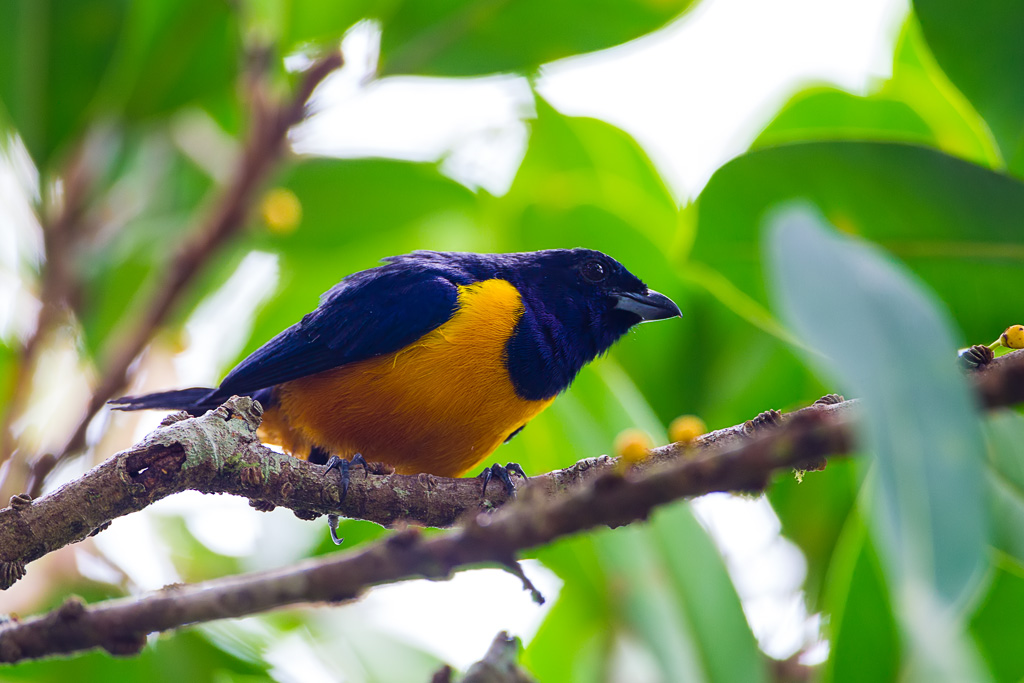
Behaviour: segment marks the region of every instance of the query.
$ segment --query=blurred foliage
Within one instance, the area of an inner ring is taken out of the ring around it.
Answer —
[[[1010,410],[979,419],[967,405],[950,357],[953,344],[988,342],[1021,316],[1017,286],[1024,256],[1024,49],[1018,35],[1024,17],[1013,3],[917,0],[895,49],[892,76],[865,96],[817,85],[793,94],[744,154],[719,168],[695,201],[682,209],[647,154],[627,133],[599,120],[567,116],[536,95],[525,154],[509,190],[498,196],[453,181],[441,163],[289,156],[268,185],[285,215],[254,207],[247,230],[211,258],[162,332],[182,342],[184,321],[256,250],[276,255],[280,275],[236,352],[239,359],[309,311],[341,276],[412,248],[506,251],[587,245],[608,252],[682,305],[684,320],[645,327],[585,370],[571,389],[498,454],[537,473],[609,450],[617,433],[634,425],[664,442],[666,425],[680,413],[700,414],[713,429],[739,423],[768,408],[801,406],[839,388],[870,399],[863,458],[832,462],[824,472],[779,477],[767,493],[785,534],[808,562],[803,594],[809,611],[822,613],[829,653],[819,672],[824,681],[950,680],[967,669],[975,680],[1020,681],[1024,673],[1024,532],[1024,418]],[[73,329],[82,363],[97,365],[150,299],[172,253],[206,213],[226,182],[221,165],[243,145],[253,94],[248,81],[263,63],[268,92],[279,92],[296,81],[283,57],[335,48],[348,29],[367,20],[380,30],[380,73],[464,77],[506,72],[532,78],[546,62],[623,43],[666,25],[690,7],[691,1],[569,2],[250,0],[12,0],[0,4],[0,124],[6,163],[16,134],[40,173],[29,193],[44,226],[58,205],[56,188],[77,167],[93,177],[82,214],[89,229],[76,237],[72,266],[77,285]],[[632,666],[654,681],[760,681],[770,676],[724,558],[688,504],[661,509],[648,523],[571,538],[532,553],[565,583],[523,659],[541,681],[613,681]],[[138,659],[117,660],[100,653],[0,670],[0,680],[262,680],[276,675],[267,657],[283,643],[349,680],[427,680],[438,660],[401,636],[365,626],[342,610],[294,611],[159,636]],[[281,513],[246,556],[227,556],[203,545],[181,515],[162,518],[155,528],[178,576],[197,580],[337,551],[324,534]],[[795,200],[821,214],[810,233],[775,242],[774,269],[765,266],[765,219]],[[16,258],[0,261],[0,286],[38,294],[42,265],[28,255],[35,229],[23,225]],[[9,388],[20,358],[12,321],[0,317],[0,387]],[[95,597],[133,590],[127,581],[102,593],[81,584],[55,585],[37,601],[40,610],[75,590]],[[367,522],[347,521],[339,531],[350,550],[387,533]]]
[[[999,146],[1006,167],[1018,176],[1024,174],[1024,82],[1019,76],[1024,68],[1024,44],[1019,39],[1019,29],[1024,23],[1024,5],[997,0],[987,0],[967,6],[954,0],[915,0],[914,7],[924,33],[938,63],[983,117]]]

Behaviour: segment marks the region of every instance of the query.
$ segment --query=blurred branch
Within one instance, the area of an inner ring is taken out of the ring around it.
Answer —
[[[41,219],[45,262],[42,266],[39,297],[40,305],[34,329],[21,346],[15,374],[0,423],[0,466],[14,453],[16,440],[10,426],[23,410],[31,392],[33,372],[40,352],[47,338],[66,318],[71,300],[80,287],[73,265],[89,193],[93,185],[92,171],[86,163],[83,143],[73,151],[61,176],[62,182],[58,207],[42,211]]]
[[[171,416],[139,445],[116,456],[39,501],[15,496],[11,507],[0,511],[0,578],[7,587],[24,573],[24,562],[101,529],[107,521],[183,488],[248,496],[263,508],[268,500],[285,503],[303,517],[331,512],[395,522],[397,509],[407,509],[409,519],[452,519],[454,506],[466,512],[458,529],[426,539],[410,527],[359,551],[307,561],[288,568],[166,588],[144,597],[110,601],[87,607],[75,600],[48,614],[0,626],[0,662],[11,662],[98,647],[120,655],[137,652],[144,644],[146,634],[210,620],[242,616],[292,604],[321,601],[335,603],[356,598],[371,586],[418,577],[446,578],[455,571],[483,563],[509,565],[519,552],[598,526],[619,526],[647,518],[655,507],[677,499],[719,491],[752,491],[764,489],[774,471],[791,468],[814,469],[825,455],[847,453],[854,447],[852,401],[822,402],[785,415],[772,411],[751,422],[708,434],[690,446],[675,444],[655,450],[642,467],[625,473],[612,457],[586,459],[572,467],[533,478],[517,499],[490,515],[480,511],[504,500],[503,491],[482,502],[476,480],[373,474],[355,478],[347,500],[338,505],[336,484],[320,475],[324,468],[265,450],[254,439],[260,416],[259,405],[248,398],[235,398],[199,419]],[[975,379],[983,404],[991,407],[1024,401],[1024,352],[1018,351],[995,360]]]
[[[99,383],[93,391],[84,414],[62,452],[54,457],[40,457],[34,462],[27,490],[32,495],[38,495],[46,477],[58,463],[75,455],[84,447],[88,425],[97,412],[127,383],[132,364],[210,258],[244,226],[256,192],[284,151],[289,129],[304,119],[307,102],[317,86],[329,73],[343,65],[340,51],[321,57],[305,72],[293,96],[280,104],[268,103],[257,82],[251,85],[253,113],[248,137],[231,179],[194,235],[174,257],[162,282],[134,326],[115,346],[108,358]]]
[[[772,681],[776,683],[808,683],[820,675],[819,667],[802,664],[800,658],[804,652],[799,652],[785,660],[778,660],[766,657],[766,664]]]
[[[517,661],[519,646],[518,638],[510,637],[507,632],[502,631],[495,637],[483,658],[469,668],[461,683],[533,683],[534,679],[528,676],[524,670],[518,666]]]
[[[497,634],[482,659],[470,666],[465,676],[457,683],[534,683],[534,679],[530,677],[517,664],[519,645],[518,638],[510,637],[507,632],[503,631]],[[456,683],[453,679],[454,672],[451,666],[445,665],[432,676],[431,683]]]

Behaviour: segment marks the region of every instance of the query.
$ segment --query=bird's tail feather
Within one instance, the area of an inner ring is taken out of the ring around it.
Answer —
[[[211,409],[215,408],[222,403],[223,399],[216,398],[214,389],[202,387],[195,387],[186,389],[154,393],[140,396],[126,396],[114,399],[109,402],[115,410],[129,411],[151,409],[170,409],[184,410],[193,415],[200,415]]]

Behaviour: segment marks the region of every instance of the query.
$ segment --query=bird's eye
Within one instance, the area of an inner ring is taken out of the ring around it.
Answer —
[[[588,281],[594,283],[602,281],[608,276],[604,265],[600,262],[596,260],[592,260],[583,264],[581,271],[582,276]]]

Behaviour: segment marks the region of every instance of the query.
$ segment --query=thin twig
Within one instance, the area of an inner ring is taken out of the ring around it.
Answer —
[[[87,428],[92,419],[115,394],[127,384],[132,364],[212,256],[244,226],[256,192],[284,151],[288,130],[304,118],[307,103],[315,88],[329,73],[342,65],[341,52],[334,52],[315,62],[305,73],[293,97],[276,107],[256,105],[249,134],[231,180],[194,236],[175,256],[153,298],[142,310],[142,315],[109,356],[99,383],[93,391],[84,414],[61,453],[53,458],[39,458],[33,464],[28,490],[31,495],[38,495],[45,478],[57,464],[75,455],[84,447]]]

